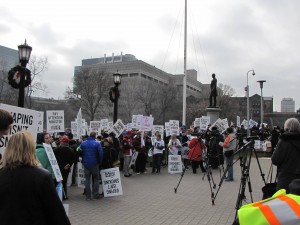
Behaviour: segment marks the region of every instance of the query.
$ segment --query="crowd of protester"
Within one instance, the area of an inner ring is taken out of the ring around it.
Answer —
[[[83,164],[85,180],[85,200],[99,199],[104,195],[99,192],[99,183],[101,183],[100,170],[118,167],[125,177],[131,177],[133,173],[140,175],[149,172],[146,168],[150,168],[152,174],[159,174],[162,167],[166,167],[168,163],[168,155],[181,155],[184,170],[188,170],[191,166],[194,175],[199,167],[204,174],[208,168],[217,169],[224,168],[224,162],[228,169],[225,181],[233,181],[233,163],[234,151],[243,146],[248,131],[242,126],[238,128],[234,126],[229,127],[222,133],[216,128],[209,125],[207,130],[181,128],[179,134],[170,135],[140,131],[136,129],[125,131],[118,137],[113,133],[107,133],[103,131],[98,136],[95,131],[77,140],[73,140],[73,135],[69,129],[64,132],[54,136],[46,132],[37,134],[36,143],[33,143],[33,138],[31,134],[25,131],[14,134],[10,139],[0,165],[0,194],[10,193],[8,189],[4,189],[3,182],[18,183],[11,174],[18,174],[19,179],[23,179],[22,174],[35,174],[29,179],[38,179],[33,182],[36,186],[32,189],[28,187],[24,188],[30,195],[37,197],[31,192],[34,188],[51,193],[51,200],[37,199],[38,204],[47,204],[43,208],[51,207],[56,208],[58,217],[66,224],[70,224],[57,197],[53,197],[57,183],[55,176],[43,144],[51,145],[63,178],[62,182],[63,188],[63,201],[68,199],[67,181],[70,174],[72,185],[76,185],[76,172],[79,161]],[[293,117],[285,122],[283,129],[276,126],[271,130],[267,125],[255,126],[250,129],[251,135],[262,141],[267,139],[272,145],[271,149],[272,161],[278,168],[278,189],[284,188],[289,193],[289,184],[296,179],[300,179],[300,170],[299,166],[300,154],[300,122]],[[11,117],[4,111],[0,111],[0,117],[5,119],[6,123],[0,124],[0,136],[7,135],[13,121]],[[41,224],[47,224],[48,215],[44,214],[43,218],[39,218]],[[136,160],[134,164],[130,164],[132,157],[138,151]],[[0,209],[0,214],[6,219],[5,209]],[[30,185],[28,181],[21,185]],[[44,187],[47,182],[49,187]],[[29,207],[28,211],[33,210]]]

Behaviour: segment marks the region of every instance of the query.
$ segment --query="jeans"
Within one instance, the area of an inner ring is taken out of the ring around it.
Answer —
[[[229,157],[225,157],[226,159],[226,164],[228,169],[227,178],[227,179],[232,180],[233,180],[233,155]]]
[[[125,175],[129,175],[129,169],[130,171],[129,165],[131,161],[131,158],[133,157],[126,155],[124,155],[124,163],[123,170]]]
[[[153,174],[155,171],[156,168],[156,172],[160,172],[161,165],[162,159],[163,154],[162,153],[158,153],[158,154],[153,155],[152,172]]]
[[[89,199],[91,198],[91,183],[90,185],[91,178],[93,179],[92,190],[93,198],[97,198],[99,195],[99,166],[98,164],[94,166],[84,166],[85,180],[85,186],[86,194],[86,198]]]

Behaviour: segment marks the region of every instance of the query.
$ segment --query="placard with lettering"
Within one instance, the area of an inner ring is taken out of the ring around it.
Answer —
[[[53,151],[51,145],[44,143],[43,144],[44,148],[50,163],[55,176],[57,182],[61,182],[59,181],[63,180],[61,172],[55,156]]]
[[[65,131],[64,122],[64,111],[62,110],[56,110],[54,111],[46,111],[47,125],[47,132],[52,133],[59,132],[63,132]]]
[[[117,167],[115,168],[101,170],[102,185],[103,189],[104,197],[110,197],[114,196],[123,195],[122,186],[120,177],[119,168]]]
[[[169,155],[168,158],[168,173],[173,174],[178,173],[182,173],[182,166],[181,155]]]

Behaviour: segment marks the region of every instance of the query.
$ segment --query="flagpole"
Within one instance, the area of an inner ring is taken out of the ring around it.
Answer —
[[[184,35],[184,68],[183,85],[183,111],[182,122],[182,126],[185,126],[186,124],[186,96],[187,88],[186,90],[187,82],[187,73],[186,69],[187,53],[187,0],[185,0],[185,18]]]

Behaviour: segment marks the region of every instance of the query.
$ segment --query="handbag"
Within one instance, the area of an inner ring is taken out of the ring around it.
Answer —
[[[271,164],[268,174],[267,178],[267,182],[270,175],[270,179],[268,183],[265,183],[265,186],[262,187],[263,197],[262,196],[263,201],[264,199],[272,197],[276,192],[277,190],[277,172],[276,175],[275,179],[272,183],[273,166],[272,161]]]

